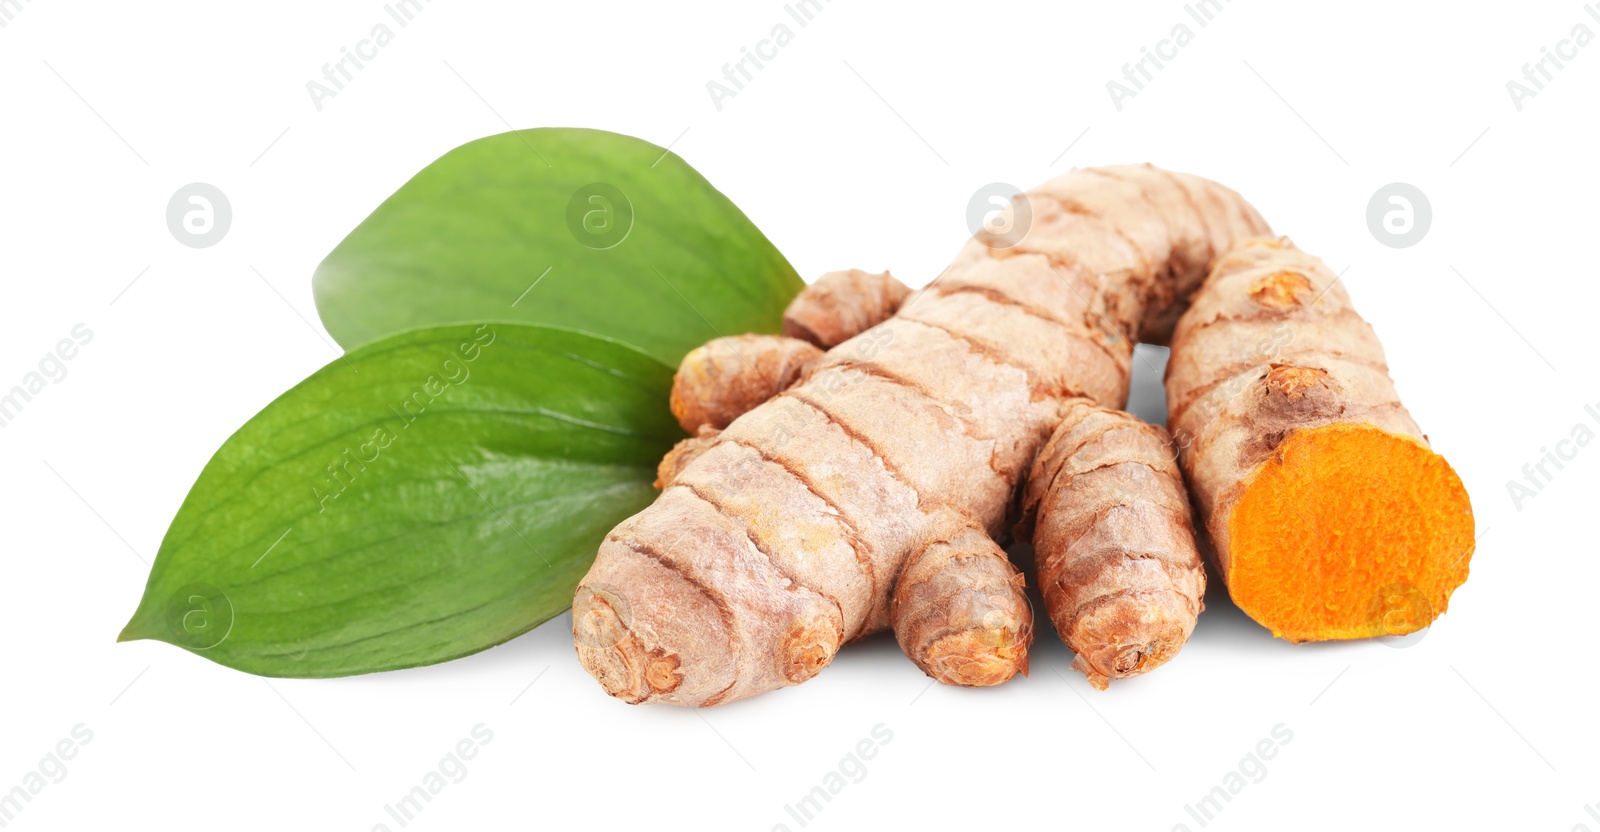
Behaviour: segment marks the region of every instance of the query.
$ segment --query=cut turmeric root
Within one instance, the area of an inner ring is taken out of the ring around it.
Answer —
[[[840,644],[892,625],[891,588],[907,576],[906,565],[952,510],[994,538],[1012,525],[1014,500],[1040,447],[1062,421],[1067,401],[1083,397],[1113,409],[1126,403],[1133,340],[1163,338],[1214,257],[1238,239],[1267,232],[1266,225],[1241,197],[1213,182],[1143,166],[1075,171],[1027,194],[1033,225],[1015,246],[975,237],[937,281],[899,305],[893,316],[827,351],[799,382],[733,420],[675,474],[656,502],[609,534],[574,599],[575,639],[582,662],[610,693],[627,700],[710,706],[804,681],[829,661]],[[948,641],[908,638],[918,663],[963,649],[984,662],[1007,646],[975,637]],[[982,671],[955,677],[990,678]]]
[[[1345,290],[1325,265],[1285,240],[1255,240],[1221,258],[1175,331],[1167,379],[1169,422],[1182,449],[1182,461],[1212,537],[1217,568],[1239,608],[1280,636],[1295,642],[1405,634],[1423,628],[1446,609],[1451,593],[1465,580],[1474,542],[1472,513],[1466,491],[1448,463],[1428,447],[1426,438],[1399,401],[1373,329],[1355,313]]]
[[[710,706],[805,681],[829,662],[841,644],[891,626],[904,650],[929,674],[949,684],[994,684],[1026,670],[1032,620],[1016,574],[992,539],[1019,519],[1040,553],[1040,579],[1053,622],[1078,655],[1074,665],[1098,687],[1169,660],[1192,631],[1204,585],[1185,499],[1165,435],[1114,411],[1126,403],[1133,341],[1173,342],[1167,380],[1172,435],[1228,588],[1239,606],[1278,635],[1296,641],[1406,633],[1428,624],[1465,577],[1473,525],[1465,491],[1398,402],[1376,339],[1327,268],[1284,242],[1234,243],[1268,233],[1264,222],[1242,198],[1214,183],[1141,165],[1074,171],[1025,195],[1034,222],[1022,239],[992,246],[981,232],[934,283],[909,299],[881,279],[874,309],[833,330],[813,308],[801,332],[833,348],[794,375],[776,374],[715,419],[662,462],[660,499],[608,535],[573,601],[579,658],[607,691],[628,701]],[[1013,508],[1026,481],[1021,517]]]

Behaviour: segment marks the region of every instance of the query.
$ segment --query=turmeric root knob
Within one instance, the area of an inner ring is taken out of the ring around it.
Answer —
[[[823,617],[818,617],[808,621],[798,621],[793,624],[784,639],[779,658],[781,675],[791,684],[798,684],[811,678],[830,663],[842,641],[842,632],[833,620]]]
[[[1290,402],[1301,400],[1311,388],[1325,385],[1328,374],[1321,369],[1296,367],[1282,364],[1272,364],[1264,380],[1266,386],[1269,390],[1281,394]]]
[[[783,335],[809,342],[824,349],[830,349],[886,320],[896,312],[911,290],[887,272],[875,274],[853,269],[827,273],[801,291],[786,310],[783,319]]]
[[[981,687],[1001,684],[1019,673],[1028,675],[1028,650],[1031,640],[1031,622],[1027,629],[1013,618],[996,613],[991,615],[996,625],[980,629],[968,629],[940,637],[926,648],[923,655],[924,670],[933,678],[944,684],[969,687]]]
[[[591,594],[587,605],[573,610],[575,645],[582,661],[609,694],[633,704],[641,702],[655,694],[671,693],[681,680],[678,657],[646,648],[632,632],[610,602],[598,594]]]
[[[1140,675],[1164,664],[1176,655],[1192,633],[1199,605],[1176,593],[1158,590],[1111,598],[1076,617],[1063,638],[1079,652],[1070,667],[1082,673],[1096,689],[1107,690],[1110,680]]]
[[[931,677],[945,684],[974,687],[997,685],[1028,669],[1028,653],[1033,637],[1032,610],[1023,591],[1024,579],[997,544],[983,531],[969,524],[953,520],[928,544],[909,558],[892,597],[891,618],[901,650]]]
[[[1205,573],[1194,539],[1188,497],[1165,431],[1129,415],[1081,401],[1069,405],[1064,419],[1036,460],[1024,492],[1024,515],[1038,514],[1032,537],[1038,565],[1038,578],[1049,615],[1059,634],[1078,655],[1072,665],[1100,690],[1111,680],[1146,673],[1171,659],[1186,642],[1203,607]]]
[[[686,354],[674,378],[670,398],[671,411],[685,430],[694,434],[704,425],[721,431],[739,416],[761,404],[796,382],[802,375],[808,363],[822,356],[822,351],[807,342],[781,336],[749,334],[715,339]]]
[[[1297,272],[1285,270],[1274,273],[1259,280],[1250,287],[1250,294],[1253,300],[1265,307],[1277,309],[1287,309],[1301,304],[1301,293],[1310,292],[1311,284],[1308,278]]]
[[[657,478],[654,483],[655,488],[664,489],[673,483],[681,472],[695,459],[715,444],[720,431],[707,425],[701,427],[697,435],[680,441],[669,450],[658,465]]]

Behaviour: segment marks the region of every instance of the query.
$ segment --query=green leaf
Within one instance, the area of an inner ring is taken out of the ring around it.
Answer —
[[[323,368],[270,404],[231,437],[204,468],[164,538],[141,602],[119,640],[150,638],[170,642],[230,667],[268,676],[329,677],[408,667],[460,657],[508,640],[565,610],[604,533],[654,500],[654,465],[682,434],[666,407],[672,368],[628,346],[572,331],[519,324],[450,325],[408,332],[362,347]]]
[[[631,344],[675,367],[686,352],[719,335],[779,331],[783,308],[803,284],[789,263],[737,207],[680,158],[649,142],[605,131],[547,127],[494,135],[457,147],[422,170],[366,218],[319,266],[313,282],[318,310],[328,331],[347,348],[405,329],[454,322],[511,321],[552,324],[590,332]]]

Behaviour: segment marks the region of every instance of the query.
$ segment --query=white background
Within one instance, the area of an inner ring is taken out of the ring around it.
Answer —
[[[1201,28],[1176,3],[894,4],[833,0],[802,29],[779,4],[432,2],[319,113],[304,86],[387,16],[375,2],[32,2],[0,27],[0,388],[10,389],[80,322],[94,339],[0,434],[5,546],[0,591],[0,791],[11,789],[81,722],[94,737],[6,828],[67,830],[164,823],[236,829],[399,829],[385,812],[481,722],[494,738],[407,828],[801,828],[786,812],[881,722],[893,738],[806,828],[976,827],[1025,820],[1042,828],[1201,828],[1187,812],[1281,722],[1294,737],[1206,828],[1600,828],[1595,698],[1596,503],[1600,447],[1586,447],[1518,510],[1507,483],[1600,409],[1594,342],[1599,43],[1587,46],[1518,111],[1505,85],[1581,22],[1600,30],[1577,0],[1531,4],[1231,3]],[[983,692],[935,687],[884,637],[850,648],[814,682],[711,711],[628,707],[605,696],[576,662],[565,616],[488,653],[440,666],[347,680],[263,682],[158,642],[116,644],[168,522],[211,452],[262,405],[338,354],[317,322],[309,284],[314,265],[387,194],[443,151],[509,125],[606,127],[672,147],[738,203],[808,278],[837,267],[886,268],[916,286],[936,275],[965,237],[968,196],[995,180],[1027,187],[1076,165],[1146,161],[1215,178],[1246,194],[1278,230],[1330,262],[1381,336],[1406,405],[1469,486],[1481,536],[1470,579],[1426,637],[1402,650],[1375,642],[1294,646],[1274,640],[1215,593],[1188,648],[1159,672],[1096,692],[1067,667],[1072,655],[1044,626],[1029,677]],[[222,188],[235,210],[228,237],[204,251],[178,245],[164,222],[168,197],[195,180]],[[1369,196],[1394,180],[1417,185],[1432,202],[1433,228],[1411,249],[1381,246],[1364,219]],[[705,85],[782,21],[795,39],[718,112]],[[1195,39],[1118,112],[1105,85],[1181,22]]]

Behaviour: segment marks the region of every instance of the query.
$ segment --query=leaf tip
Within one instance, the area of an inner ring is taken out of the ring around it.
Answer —
[[[116,641],[118,643],[149,639],[171,642],[164,632],[159,609],[153,609],[147,593],[117,636]]]
[[[124,626],[117,636],[116,642],[121,643],[157,637],[145,625],[137,611],[131,620]]]

